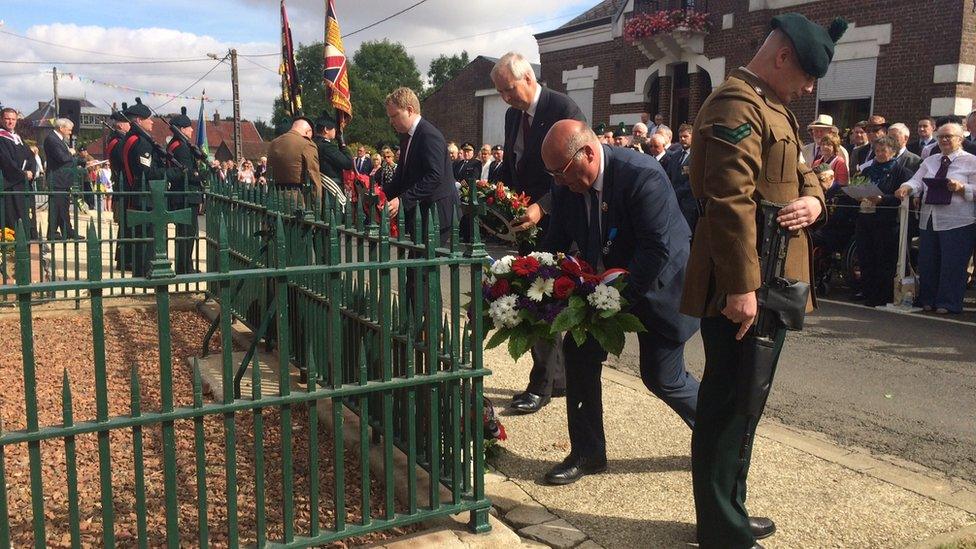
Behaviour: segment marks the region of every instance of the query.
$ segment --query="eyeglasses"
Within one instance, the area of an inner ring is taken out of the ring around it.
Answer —
[[[951,140],[955,138],[960,138],[963,136],[955,135],[939,135],[938,134],[937,139],[942,140]]]
[[[577,150],[571,157],[563,168],[557,172],[546,169],[546,173],[554,178],[560,177],[566,174],[573,162],[579,154],[581,152],[585,149],[586,145],[584,145]]]

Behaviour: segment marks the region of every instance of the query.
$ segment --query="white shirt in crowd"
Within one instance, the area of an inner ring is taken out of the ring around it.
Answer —
[[[483,163],[480,178],[482,180],[487,180],[490,167],[493,164],[494,160],[488,160],[490,161]]]
[[[939,231],[951,230],[976,223],[976,210],[974,210],[974,195],[976,195],[976,156],[961,149],[948,155],[951,161],[946,178],[962,182],[965,186],[964,194],[952,193],[951,204],[934,206],[922,203],[920,213],[920,227],[926,230],[931,217],[932,229]],[[911,186],[911,194],[916,197],[926,188],[923,178],[933,177],[939,171],[943,154],[937,153],[931,155],[923,161],[914,176],[902,185]]]
[[[534,97],[528,108],[525,112],[528,116],[528,122],[531,127],[541,95],[542,85],[538,84]],[[525,144],[523,142],[523,128],[519,125],[515,140],[513,144],[513,151],[519,159],[520,158],[524,149]],[[522,116],[520,115],[519,120],[519,124],[521,124]]]

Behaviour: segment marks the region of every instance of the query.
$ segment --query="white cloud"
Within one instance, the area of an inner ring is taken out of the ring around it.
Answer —
[[[346,39],[344,45],[350,58],[363,41],[387,39],[404,43],[424,76],[431,60],[441,54],[453,54],[465,49],[472,58],[478,55],[498,56],[509,50],[521,51],[531,60],[538,61],[538,50],[532,34],[549,30],[596,3],[592,0],[535,0],[505,0],[458,3],[451,0],[431,0],[391,20]],[[236,44],[209,36],[167,28],[112,28],[66,24],[35,25],[25,30],[5,26],[1,28],[36,39],[102,53],[97,55],[4,36],[0,37],[0,59],[15,61],[126,61],[141,58],[200,58],[211,52],[222,55],[233,46],[242,54],[279,52],[278,2],[263,0],[233,0],[247,21],[240,23],[256,41]],[[60,65],[58,70],[133,88],[177,94],[216,64],[210,60],[190,63],[103,65]],[[269,119],[274,99],[279,95],[278,56],[239,59],[243,117]],[[0,101],[29,113],[52,96],[51,66],[0,64]],[[349,33],[411,4],[405,1],[393,3],[383,0],[336,0],[342,32]],[[84,96],[101,107],[107,102],[131,101],[138,95],[153,108],[169,99],[62,77],[58,83],[61,96]],[[323,40],[324,0],[288,0],[287,7],[295,39],[299,44]],[[184,94],[196,96],[205,88],[210,98],[231,99],[230,66],[226,62]],[[165,106],[161,112],[173,112],[184,104],[195,117],[199,102],[177,98]],[[208,116],[217,108],[224,117],[232,113],[232,103],[207,103]],[[234,26],[234,9],[229,9],[225,25]],[[187,21],[186,26],[198,28],[194,21]],[[168,18],[168,22],[178,27],[180,23]]]

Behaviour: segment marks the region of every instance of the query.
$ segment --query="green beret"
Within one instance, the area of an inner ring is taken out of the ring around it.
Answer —
[[[630,133],[626,126],[623,122],[619,122],[618,126],[614,131],[614,137],[626,136],[630,134]]]
[[[188,116],[186,114],[186,108],[182,106],[181,110],[181,114],[174,116],[170,121],[171,125],[181,128],[191,127],[192,123]]]
[[[606,129],[606,128],[605,124],[601,123],[594,127],[594,132],[597,134],[601,134],[605,133]]]
[[[141,98],[135,98],[136,103],[128,107],[125,111],[125,115],[130,118],[134,117],[141,118],[150,118],[152,115],[152,111],[145,105],[141,103]]]
[[[844,19],[836,18],[827,29],[811,21],[801,14],[797,13],[786,13],[774,17],[771,21],[771,29],[780,29],[791,41],[797,54],[800,64],[806,73],[817,78],[821,78],[825,75],[834,54],[834,45],[843,35],[848,25]]]
[[[326,129],[330,130],[336,128],[336,121],[331,115],[328,111],[323,111],[319,118],[315,121],[315,125],[317,130]]]

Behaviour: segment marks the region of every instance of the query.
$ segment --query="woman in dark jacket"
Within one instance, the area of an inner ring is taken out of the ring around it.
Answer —
[[[865,304],[872,307],[885,305],[892,299],[894,291],[894,279],[898,253],[898,208],[901,201],[893,195],[901,184],[911,178],[914,173],[897,162],[895,157],[900,147],[893,138],[884,136],[873,143],[875,157],[873,163],[861,172],[866,177],[880,189],[881,195],[862,199],[855,229],[856,246],[862,274],[862,290],[865,296]]]

